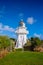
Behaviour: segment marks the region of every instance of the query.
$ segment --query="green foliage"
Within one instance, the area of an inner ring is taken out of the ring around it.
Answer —
[[[30,49],[31,43],[29,39],[28,39],[26,44],[24,46],[24,51],[30,51]]]
[[[16,39],[12,38],[10,38],[11,40],[16,41]]]
[[[40,45],[41,44],[41,40],[40,39],[36,37],[36,38],[31,37],[30,42],[31,40],[31,45],[36,46]]]
[[[39,45],[41,44],[41,40],[40,39],[36,37],[35,40],[36,44]]]
[[[14,49],[17,51],[22,51],[22,48],[18,48],[20,49]]]
[[[30,40],[28,39],[26,44],[23,46],[30,46],[31,44]]]
[[[43,40],[41,40],[41,45],[43,48]]]
[[[14,49],[16,41],[16,40],[17,39],[11,38],[10,37],[11,45],[10,49],[13,51],[15,51],[15,47]]]
[[[5,48],[11,45],[9,44],[11,43],[9,37],[5,36],[0,36],[0,48]]]
[[[0,65],[43,65],[43,53],[37,52],[13,52],[9,54],[5,57],[1,59],[0,60]]]

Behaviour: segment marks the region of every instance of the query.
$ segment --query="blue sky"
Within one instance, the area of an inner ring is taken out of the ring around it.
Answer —
[[[16,38],[16,36],[14,32],[15,30],[18,26],[21,19],[23,19],[26,25],[29,32],[28,37],[29,38],[33,36],[39,37],[39,38],[43,39],[43,0],[0,0],[0,35],[8,35],[8,36]]]

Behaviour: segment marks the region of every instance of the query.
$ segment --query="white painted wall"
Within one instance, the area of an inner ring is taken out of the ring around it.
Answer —
[[[27,39],[26,34],[18,34],[18,36],[16,44],[16,48],[22,48],[25,44]]]

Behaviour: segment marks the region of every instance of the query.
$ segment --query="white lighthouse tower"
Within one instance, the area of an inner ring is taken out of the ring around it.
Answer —
[[[28,31],[27,32],[25,24],[22,20],[19,24],[19,26],[16,30],[15,32],[17,36],[17,40],[15,48],[24,48],[22,47],[26,44]]]

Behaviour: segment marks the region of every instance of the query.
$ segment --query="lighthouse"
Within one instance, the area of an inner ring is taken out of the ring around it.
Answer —
[[[15,32],[17,36],[17,39],[15,48],[24,48],[22,47],[26,44],[27,40],[27,33],[28,35],[27,27],[26,27],[24,22],[22,21],[20,21],[19,26],[16,30]]]

